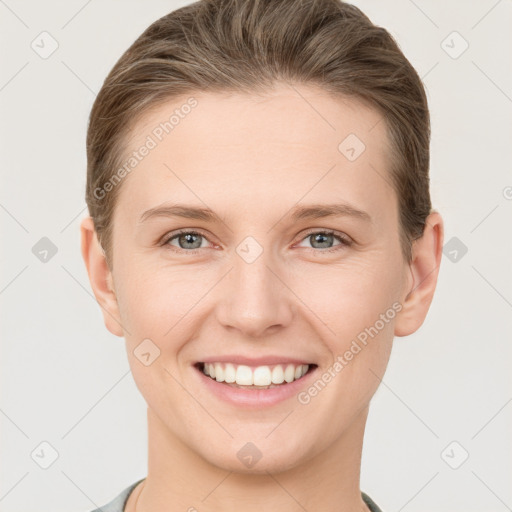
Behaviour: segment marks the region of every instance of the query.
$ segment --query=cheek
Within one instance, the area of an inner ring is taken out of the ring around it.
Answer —
[[[162,268],[134,265],[119,274],[120,290],[118,301],[122,320],[130,332],[149,337],[162,338],[173,326],[187,315],[191,309],[200,300],[208,286],[209,280],[202,280],[197,273],[179,266]]]
[[[399,270],[396,266],[388,267],[376,258],[358,261],[354,259],[328,265],[310,266],[307,271],[297,273],[290,281],[290,286],[305,305],[317,319],[316,324],[320,320],[328,327],[331,335],[335,335],[337,340],[346,340],[355,335],[361,330],[374,324],[381,313],[385,313],[399,297],[400,283]]]
[[[119,299],[121,318],[130,333],[125,336],[129,362],[136,385],[150,407],[164,415],[168,423],[183,424],[183,416],[187,416],[190,406],[190,397],[176,382],[182,382],[183,377],[176,359],[184,343],[189,337],[187,319],[192,319],[194,315],[193,305],[204,295],[204,286],[181,267],[159,269],[145,265],[130,264],[130,268],[118,268],[120,287]],[[149,352],[149,362],[146,366],[143,354]],[[168,408],[170,403],[180,403],[179,407]]]
[[[394,333],[394,319],[397,313],[400,284],[400,268],[383,263],[384,259],[375,258],[371,264],[353,260],[337,266],[327,267],[314,274],[310,273],[308,278],[297,280],[292,287],[299,297],[304,297],[307,308],[315,314],[307,313],[323,335],[323,342],[329,352],[333,362],[338,361],[336,368],[330,367],[330,372],[326,379],[335,374],[334,382],[328,385],[329,391],[323,396],[327,403],[343,403],[345,412],[339,411],[339,421],[345,421],[352,408],[366,403],[377,389],[379,381],[376,375],[383,375],[390,356]]]

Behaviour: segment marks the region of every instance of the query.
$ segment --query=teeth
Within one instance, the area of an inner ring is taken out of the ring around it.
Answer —
[[[229,363],[225,365],[225,382],[228,383],[234,383],[236,380],[236,370],[233,364]]]
[[[215,366],[215,377],[218,382],[223,382],[224,380],[224,370],[222,366],[218,363],[216,363]]]
[[[280,384],[284,382],[284,373],[283,369],[281,365],[277,365],[272,371],[272,375],[271,377],[272,383],[276,384]]]
[[[245,385],[249,386],[254,384],[253,379],[253,374],[251,368],[243,365],[239,365],[236,370],[236,383],[240,385]]]
[[[235,365],[231,363],[205,363],[202,372],[219,382],[223,382],[235,384],[239,386],[260,386],[265,387],[282,384],[284,382],[289,383],[302,377],[309,370],[309,365],[294,365],[294,364],[270,366],[261,366],[254,368],[244,365]]]
[[[287,383],[289,383],[293,381],[295,377],[295,369],[294,365],[288,365],[285,370],[284,373],[284,378]]]
[[[257,386],[269,386],[272,382],[271,376],[272,374],[270,368],[267,366],[260,366],[255,369],[253,373],[253,384]]]

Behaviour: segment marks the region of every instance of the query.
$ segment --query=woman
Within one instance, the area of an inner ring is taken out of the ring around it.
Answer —
[[[148,405],[148,476],[128,487],[101,510],[134,512],[157,511],[380,511],[376,503],[359,488],[362,445],[369,404],[386,370],[394,336],[406,336],[418,330],[426,317],[436,286],[443,241],[443,219],[431,206],[429,190],[429,116],[426,96],[418,75],[387,31],[374,25],[357,7],[335,0],[203,0],[176,10],[153,23],[120,58],[106,79],[92,109],[87,138],[88,173],[86,198],[90,215],[82,223],[82,255],[108,331],[125,339],[130,366],[136,383]]]

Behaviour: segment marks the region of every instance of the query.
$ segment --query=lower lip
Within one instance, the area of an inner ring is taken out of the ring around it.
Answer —
[[[201,368],[194,367],[205,386],[215,395],[222,400],[238,407],[249,408],[249,409],[269,407],[295,396],[308,385],[312,377],[315,373],[318,367],[316,366],[299,379],[289,383],[282,384],[276,387],[267,389],[248,389],[233,387],[228,385],[223,382],[219,382],[204,374]]]

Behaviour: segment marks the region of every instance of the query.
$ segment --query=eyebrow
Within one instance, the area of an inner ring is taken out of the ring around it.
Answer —
[[[294,208],[287,214],[293,222],[305,219],[316,219],[335,216],[343,216],[352,217],[368,223],[374,222],[371,217],[367,212],[345,203],[338,204],[316,204],[299,206]],[[219,222],[224,223],[217,214],[208,208],[195,207],[181,204],[171,204],[149,209],[142,214],[139,219],[139,224],[153,217],[178,217],[199,220],[209,222]]]

